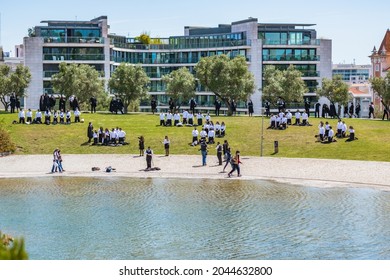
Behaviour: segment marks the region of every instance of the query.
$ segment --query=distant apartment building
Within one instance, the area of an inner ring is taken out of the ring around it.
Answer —
[[[202,57],[225,54],[232,58],[238,56],[246,57],[248,68],[254,75],[256,88],[251,97],[254,104],[255,113],[260,113],[262,106],[262,75],[264,67],[268,65],[274,65],[279,69],[285,69],[292,64],[302,72],[302,77],[308,88],[308,92],[304,95],[313,102],[317,100],[315,89],[323,77],[332,78],[332,65],[331,61],[332,45],[331,40],[323,39],[317,39],[316,31],[313,24],[277,24],[259,23],[256,18],[251,18],[229,24],[221,24],[216,27],[184,27],[184,35],[152,39],[150,44],[143,44],[136,39],[109,33],[108,19],[105,15],[88,21],[41,21],[47,25],[35,27],[35,37],[25,37],[22,46],[19,46],[19,55],[24,58],[24,64],[30,68],[32,75],[32,79],[25,102],[26,106],[30,108],[38,108],[39,96],[45,93],[54,94],[51,82],[51,76],[58,72],[60,62],[84,64],[90,65],[100,72],[101,78],[107,82],[115,68],[122,62],[141,65],[150,78],[149,94],[157,98],[159,109],[167,109],[168,97],[165,93],[165,85],[161,80],[162,76],[182,67],[188,68],[191,72]],[[215,95],[199,84],[196,88],[196,100],[198,104],[198,109],[206,110],[214,110]],[[142,100],[140,106],[141,111],[150,109],[150,100]],[[240,102],[238,110],[245,111],[245,102]],[[184,101],[182,109],[189,103]]]

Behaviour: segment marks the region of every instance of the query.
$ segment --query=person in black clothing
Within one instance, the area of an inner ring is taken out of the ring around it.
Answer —
[[[170,111],[173,112],[175,107],[175,104],[172,98],[170,98],[168,103]]]
[[[305,109],[306,113],[310,116],[310,102],[307,98],[305,101]]]
[[[320,116],[320,106],[321,106],[319,102],[318,101],[315,105],[315,118],[319,118]]]
[[[89,124],[87,130],[87,136],[89,140],[88,139],[88,143],[90,143],[92,138],[93,138],[93,127],[92,122],[89,122]]]
[[[153,114],[156,112],[157,104],[156,99],[153,97],[151,101],[151,110]]]
[[[55,99],[54,95],[51,95],[49,99],[49,110],[53,110],[56,104],[56,97]]]
[[[146,157],[147,169],[151,169],[152,165],[151,167],[152,162],[153,152],[150,147],[150,145],[145,152],[146,153]]]
[[[359,118],[360,116],[360,112],[361,108],[359,103],[357,103],[355,108],[355,112],[356,118]]]
[[[232,115],[236,115],[236,111],[237,105],[234,99],[232,101],[231,99],[230,108],[231,106]]]
[[[217,156],[219,165],[222,165],[222,152],[223,148],[221,144],[219,143],[221,142],[217,142],[216,151],[217,149]]]
[[[368,118],[372,118],[370,117],[374,118],[374,105],[372,101],[369,106],[369,114]]]
[[[215,101],[215,112],[216,116],[219,116],[221,105],[221,101],[217,99]]]
[[[250,99],[248,103],[248,112],[249,116],[252,116],[254,111],[253,104],[252,100]]]
[[[271,116],[270,115],[270,102],[266,101],[265,103],[265,107],[266,111],[265,110],[266,116],[267,117]]]
[[[96,113],[97,100],[93,95],[90,99],[91,111],[91,113]]]
[[[17,112],[19,112],[21,108],[20,98],[19,100],[18,96],[16,96],[15,99],[15,105]]]
[[[332,102],[330,105],[329,112],[329,116],[332,118],[336,117],[336,109],[334,104]]]
[[[322,118],[324,118],[328,117],[329,112],[329,108],[327,104],[323,104],[322,109]]]
[[[11,95],[10,100],[11,113],[14,113],[15,111],[16,103],[16,99],[14,95]]]
[[[189,106],[190,104],[190,111],[192,111],[192,114],[195,114],[195,109],[197,105],[195,100],[193,99],[195,98],[191,98],[190,102]]]
[[[43,112],[44,111],[46,110],[45,103],[45,97],[43,94],[40,96],[39,105],[39,110]]]
[[[354,106],[352,102],[351,103],[351,104],[349,108],[349,112],[350,118],[352,118],[354,114]]]
[[[59,102],[59,111],[61,111],[61,110],[65,112],[66,110],[66,103],[65,98],[61,95]]]
[[[385,106],[384,104],[384,109],[383,113],[384,111],[382,119],[383,120],[384,120],[386,115],[386,119],[389,120],[389,109],[386,104]]]

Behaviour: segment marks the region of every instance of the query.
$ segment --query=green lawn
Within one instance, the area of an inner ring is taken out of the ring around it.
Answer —
[[[199,154],[198,147],[190,147],[192,127],[159,127],[159,116],[145,113],[135,113],[124,115],[115,115],[107,113],[99,113],[95,114],[83,113],[81,118],[86,119],[84,123],[65,125],[28,125],[12,124],[12,120],[18,120],[17,114],[12,114],[0,111],[0,124],[8,130],[17,147],[16,154],[50,154],[55,147],[60,147],[63,154],[138,154],[138,136],[144,135],[146,147],[150,145],[156,154],[162,154],[164,149],[162,142],[166,134],[171,139],[171,154],[195,155]],[[263,155],[275,157],[344,159],[382,161],[390,161],[390,121],[359,119],[345,119],[347,125],[353,125],[359,140],[347,143],[342,139],[335,143],[327,145],[316,143],[314,136],[318,131],[317,125],[321,119],[310,118],[311,127],[301,127],[291,126],[285,131],[265,129],[269,124],[269,119],[264,118],[264,134]],[[212,116],[212,121],[225,121],[227,128],[227,134],[225,138],[217,139],[222,143],[224,139],[228,140],[233,150],[240,150],[242,155],[260,156],[262,117],[238,116],[234,117]],[[101,126],[105,128],[121,127],[127,134],[127,140],[131,145],[115,147],[90,146],[87,142],[87,127],[90,120],[96,129]],[[279,141],[279,153],[274,155],[274,141]],[[335,130],[337,120],[327,119]],[[209,146],[210,153],[214,154],[215,145]]]

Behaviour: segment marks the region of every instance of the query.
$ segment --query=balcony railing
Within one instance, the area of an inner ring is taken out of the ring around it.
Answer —
[[[153,59],[148,58],[142,59],[129,59],[120,57],[112,56],[111,57],[111,61],[113,61],[117,63],[123,63],[121,62],[136,64],[140,63],[143,64],[195,64],[199,62],[200,58],[163,58],[157,59],[159,58]],[[246,61],[250,61],[249,57],[246,57]],[[230,57],[233,58],[233,56]]]
[[[307,40],[277,40],[263,39],[263,45],[320,45],[320,41],[319,39]]]
[[[105,60],[105,55],[103,54],[44,54],[43,56],[43,60],[56,61],[63,61],[86,60],[91,61],[93,60],[100,61]]]
[[[318,61],[320,60],[320,56],[318,55],[310,55],[306,56],[294,55],[263,55],[263,61]]]
[[[250,40],[231,40],[233,41],[218,42],[196,43],[172,44],[152,44],[146,45],[148,44],[125,43],[114,43],[114,46],[118,48],[132,49],[141,50],[164,50],[187,49],[195,49],[214,48],[229,47],[250,46]]]
[[[105,40],[105,38],[101,37],[44,37],[44,43],[79,43],[98,44],[104,44]]]

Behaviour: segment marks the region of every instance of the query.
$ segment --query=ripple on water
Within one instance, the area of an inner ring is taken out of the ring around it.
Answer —
[[[372,259],[389,259],[390,225],[390,193],[369,189],[339,188],[318,189],[265,181],[184,179],[138,179],[114,177],[100,178],[47,177],[26,179],[0,179],[0,219],[2,230],[17,236],[22,235],[26,238],[28,250],[32,258],[39,259]]]

